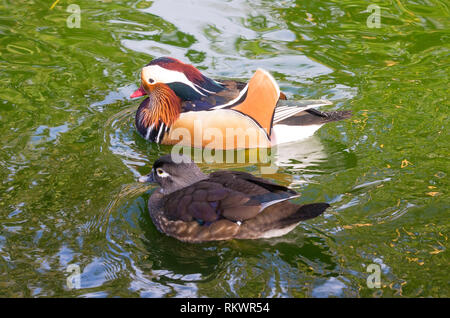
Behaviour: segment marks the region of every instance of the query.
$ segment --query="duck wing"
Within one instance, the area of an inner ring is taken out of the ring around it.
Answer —
[[[229,80],[216,81],[224,88],[218,92],[212,93],[195,100],[187,100],[182,103],[182,107],[183,111],[200,111],[213,109],[217,107],[222,108],[221,105],[226,105],[236,99],[240,96],[241,92],[245,87],[246,83],[237,81]]]
[[[260,178],[253,175],[249,173],[241,171],[230,171],[225,170],[213,172],[209,176],[209,180],[223,185],[228,188],[250,195],[258,195],[270,193],[284,194],[288,197],[297,195],[297,193],[289,188],[275,183],[267,179]]]
[[[297,112],[290,116],[277,120],[274,124],[294,126],[322,125],[329,122],[338,121],[350,118],[352,116],[352,112],[347,110],[345,111],[339,111],[323,112],[313,108]]]
[[[223,87],[223,90],[207,95],[195,100],[187,100],[182,103],[182,107],[183,111],[199,111],[206,110],[225,109],[230,108],[244,101],[246,97],[248,89],[247,83],[241,81],[229,80],[214,80],[217,82]],[[280,91],[279,100],[286,100],[286,95]]]
[[[285,187],[276,185],[270,182],[261,182],[260,178],[253,177],[249,174],[216,173],[213,177],[195,183],[187,187],[174,192],[165,196],[163,202],[163,209],[166,217],[171,221],[180,220],[186,222],[194,221],[195,220],[201,224],[209,225],[213,222],[223,219],[235,222],[248,220],[255,217],[266,208],[274,204],[294,198],[298,196],[294,191],[287,191]],[[274,188],[273,192],[266,188]]]

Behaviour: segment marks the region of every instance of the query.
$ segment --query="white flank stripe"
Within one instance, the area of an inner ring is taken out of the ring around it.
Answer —
[[[154,127],[154,124],[152,124],[147,130],[146,136],[145,139],[148,140],[149,140],[149,138],[150,134]]]
[[[161,134],[163,130],[163,128],[165,125],[166,124],[162,123],[157,136],[156,141],[158,143],[160,143],[160,140]]]
[[[242,98],[243,95],[247,92],[248,88],[248,84],[243,88],[245,89],[242,89],[237,98],[234,99],[225,104],[217,106],[216,106],[210,109],[220,109],[229,106],[233,104]]]
[[[210,91],[196,84],[194,84],[195,86],[202,90],[207,92],[211,94],[214,94],[216,92]]]

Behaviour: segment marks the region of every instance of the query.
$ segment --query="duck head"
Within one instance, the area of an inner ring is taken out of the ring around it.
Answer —
[[[139,178],[139,182],[146,182],[157,183],[161,188],[162,194],[168,194],[186,187],[196,182],[206,179],[208,177],[199,168],[196,164],[192,162],[189,158],[183,155],[177,156],[175,161],[171,154],[160,157],[155,162],[152,167],[152,171],[148,174]]]
[[[201,99],[201,97],[214,94],[224,89],[221,84],[205,76],[197,69],[191,65],[183,63],[176,59],[169,57],[161,57],[153,60],[141,70],[141,87],[131,95],[130,99],[149,94],[145,88],[146,86],[161,83],[166,84],[179,97],[184,101],[193,101]]]
[[[142,89],[148,97],[140,105],[136,113],[135,124],[138,131],[143,137],[149,140],[160,142],[161,129],[170,127],[176,119],[177,120],[181,112],[181,99],[166,84],[158,82],[147,82],[142,79],[143,83],[141,87]]]

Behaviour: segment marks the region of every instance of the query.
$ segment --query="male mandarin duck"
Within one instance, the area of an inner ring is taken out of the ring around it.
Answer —
[[[205,76],[193,66],[169,57],[162,57],[153,60],[141,70],[141,87],[130,96],[132,98],[149,95],[140,105],[136,113],[135,124],[138,131],[145,139],[162,144],[176,144],[223,149],[270,147],[278,144],[300,140],[309,137],[325,123],[345,119],[351,116],[351,111],[320,112],[312,107],[332,104],[325,100],[308,100],[296,102],[288,102],[272,76],[266,70],[258,69],[247,83],[229,80],[214,80]]]
[[[156,183],[161,187],[153,192],[148,202],[150,216],[159,231],[182,241],[194,243],[210,241],[237,239],[253,239],[277,237],[284,235],[292,230],[302,221],[317,217],[323,213],[330,205],[324,202],[299,205],[289,202],[300,195],[291,189],[245,172],[224,170],[214,172],[208,175],[204,174],[195,163],[191,162],[189,158],[182,155],[175,159],[170,155],[165,155],[155,161],[150,173],[139,178],[139,182],[149,182]]]

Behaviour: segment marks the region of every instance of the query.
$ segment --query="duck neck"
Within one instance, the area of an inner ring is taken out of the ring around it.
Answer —
[[[154,85],[149,89],[147,91],[149,97],[142,102],[137,111],[136,116],[136,126],[138,130],[146,139],[150,139],[151,131],[160,129],[160,125],[165,125],[165,129],[169,127],[179,118],[181,111],[181,100],[167,85],[160,83]]]

